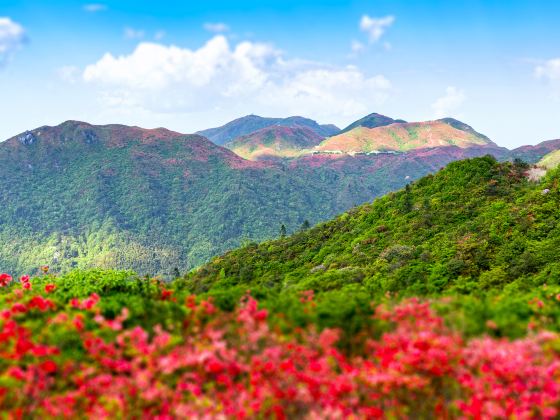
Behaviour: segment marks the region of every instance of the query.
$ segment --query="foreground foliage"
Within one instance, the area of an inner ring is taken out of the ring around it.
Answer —
[[[0,275],[0,406],[4,415],[15,417],[66,418],[185,418],[217,417],[234,418],[374,418],[378,417],[453,418],[554,418],[560,414],[560,339],[558,334],[532,328],[525,337],[513,341],[487,336],[465,337],[431,307],[451,304],[445,300],[430,303],[412,299],[375,305],[371,322],[361,327],[355,347],[340,346],[341,331],[328,328],[319,331],[314,325],[290,326],[291,318],[271,313],[246,294],[233,312],[223,312],[209,299],[197,299],[157,280],[139,278],[128,272],[75,272],[60,278],[47,274],[40,278],[13,280],[7,275]],[[312,316],[319,306],[311,291],[299,295],[298,308]],[[546,302],[525,302],[529,305],[558,305],[559,294]],[[488,329],[496,328],[488,319]]]

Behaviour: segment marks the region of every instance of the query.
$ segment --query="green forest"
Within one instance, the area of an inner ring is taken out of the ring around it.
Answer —
[[[258,296],[279,303],[306,290],[313,290],[325,307],[319,320],[324,325],[347,325],[348,317],[360,319],[359,311],[368,311],[369,301],[390,297],[423,296],[427,297],[452,296],[466,309],[479,312],[464,320],[475,332],[484,327],[483,318],[495,317],[504,335],[522,334],[528,321],[535,315],[526,304],[528,300],[552,294],[560,284],[560,169],[552,170],[538,182],[528,181],[525,174],[529,166],[521,161],[500,163],[488,156],[450,163],[445,169],[407,185],[404,189],[377,199],[371,203],[356,207],[334,219],[288,237],[259,244],[252,243],[218,257],[176,282],[177,286],[194,293],[212,296],[226,307],[243,295],[247,289]],[[547,320],[556,329],[560,327],[557,307]]]

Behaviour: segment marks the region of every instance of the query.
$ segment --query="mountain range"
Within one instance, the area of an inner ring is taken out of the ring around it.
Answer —
[[[337,133],[341,130],[333,124],[321,125],[310,119],[298,116],[294,116],[286,118],[272,118],[262,117],[255,115],[250,115],[233,120],[220,127],[207,129],[196,133],[204,136],[216,144],[223,145],[239,137],[247,135],[264,128],[274,126],[278,127],[301,128],[307,128],[319,136],[326,137]]]
[[[453,161],[490,154],[501,160],[520,158],[533,164],[560,147],[560,139],[510,151],[497,145],[464,123],[450,119],[410,124],[372,113],[341,134],[338,128],[299,117],[278,119],[247,116],[220,127],[189,135],[162,129],[145,129],[120,125],[98,126],[71,120],[54,127],[45,126],[25,132],[0,144],[0,268],[13,273],[31,272],[46,263],[55,271],[66,271],[72,268],[105,267],[132,269],[140,273],[171,275],[172,267],[183,272],[245,242],[265,240],[279,236],[281,224],[288,233],[298,231],[302,225],[319,223],[362,203],[403,187],[413,180],[437,171]],[[205,138],[202,133],[228,147],[222,147]],[[338,144],[335,154],[328,148]]]
[[[299,156],[304,151],[319,145],[325,138],[307,127],[298,127],[270,126],[257,131],[237,138],[225,144],[225,146],[241,157],[251,160],[257,160],[269,158],[286,158]]]

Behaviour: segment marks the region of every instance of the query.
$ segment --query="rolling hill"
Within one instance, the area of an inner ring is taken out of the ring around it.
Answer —
[[[560,150],[556,150],[544,156],[537,164],[538,166],[542,166],[548,169],[553,169],[560,165]]]
[[[238,155],[246,159],[255,160],[274,157],[287,158],[298,157],[305,149],[310,149],[320,144],[324,137],[319,135],[307,127],[298,127],[270,126],[244,136],[239,137],[232,141],[223,145]]]
[[[184,278],[190,291],[218,295],[225,293],[241,293],[248,288],[261,296],[291,294],[307,290],[323,293],[343,291],[348,299],[358,293],[380,297],[387,293],[405,295],[428,295],[445,293],[474,294],[507,287],[516,291],[529,291],[535,286],[560,283],[560,208],[559,171],[552,171],[539,183],[530,182],[526,177],[527,165],[519,163],[499,163],[491,156],[451,163],[438,173],[420,179],[401,190],[344,213],[337,218],[286,238],[247,246],[218,257]]]
[[[307,118],[296,116],[285,118],[268,118],[255,115],[249,115],[232,121],[220,127],[203,130],[196,133],[208,138],[213,142],[219,145],[223,145],[239,137],[250,134],[267,127],[275,126],[295,128],[307,128],[322,137],[328,137],[341,131],[337,127],[331,124],[324,125],[320,125],[316,122]]]
[[[322,142],[315,150],[323,152],[364,153],[380,151],[387,151],[404,152],[414,149],[453,146],[464,148],[475,146],[482,146],[497,147],[486,137],[476,132],[470,126],[455,120],[448,119],[434,121],[410,123],[395,123],[371,128],[359,126],[341,134],[329,138]]]
[[[344,133],[358,127],[373,128],[389,125],[395,123],[404,123],[407,121],[401,120],[395,120],[389,117],[376,113],[372,113],[368,115],[348,125],[348,126],[341,130],[339,134]]]
[[[529,163],[535,164],[546,155],[556,150],[560,150],[560,139],[555,139],[542,142],[536,145],[528,145],[519,147],[511,151],[510,155],[512,159],[517,158]]]

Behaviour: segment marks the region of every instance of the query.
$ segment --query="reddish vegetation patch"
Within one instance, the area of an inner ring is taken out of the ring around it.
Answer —
[[[348,157],[344,155],[317,154],[319,155],[306,155],[299,158],[290,162],[290,167],[294,168],[300,166],[317,167],[321,167],[336,161],[341,160]]]
[[[107,146],[112,147],[123,147],[127,145],[131,142],[138,142],[142,144],[157,144],[161,142],[175,139],[183,135],[163,128],[153,129],[145,129],[137,127],[132,127],[121,125],[109,125],[99,127],[107,138]]]
[[[365,152],[375,150],[384,150],[403,151],[420,148],[429,148],[454,145],[461,147],[468,147],[476,144],[480,145],[486,143],[469,132],[459,130],[445,123],[436,121],[415,123],[397,123],[376,128],[358,127],[342,134],[331,137],[318,146],[317,150],[326,151]]]
[[[283,157],[293,157],[299,154],[302,150],[311,148],[319,144],[324,139],[309,128],[297,127],[272,126],[257,131],[248,135],[240,137],[229,143],[227,147],[232,150],[237,154],[247,159],[255,160],[272,156]]]
[[[531,145],[523,146],[513,150],[513,156],[518,157],[529,162],[537,163],[541,158],[548,154],[552,152],[560,149],[560,139],[552,140],[546,141],[536,145]]]
[[[430,308],[429,304],[411,298],[393,307],[378,306],[374,317],[387,328],[378,339],[370,337],[363,347],[348,354],[338,348],[339,331],[330,329],[320,332],[308,327],[288,333],[269,327],[267,310],[259,308],[257,301],[248,295],[235,313],[222,313],[208,300],[197,303],[192,296],[182,304],[163,283],[158,283],[160,304],[183,306],[174,328],[167,330],[159,325],[150,331],[140,327],[125,308],[113,319],[104,318],[100,309],[103,300],[96,293],[84,299],[57,302],[50,296],[58,287],[54,281],[43,288],[33,287],[27,277],[11,290],[0,318],[0,378],[0,406],[6,418],[148,418],[408,418],[412,412],[418,418],[556,418],[560,413],[560,356],[554,345],[559,336],[549,332],[534,333],[516,341],[484,337],[468,341],[449,328]],[[314,309],[313,293],[306,293],[301,302],[310,312]],[[0,275],[0,286],[5,287],[13,281],[10,276]]]
[[[238,156],[231,152],[233,156],[227,156],[227,162],[229,167],[233,169],[263,169],[273,167],[275,166],[273,162],[261,161],[252,161],[244,159]]]

